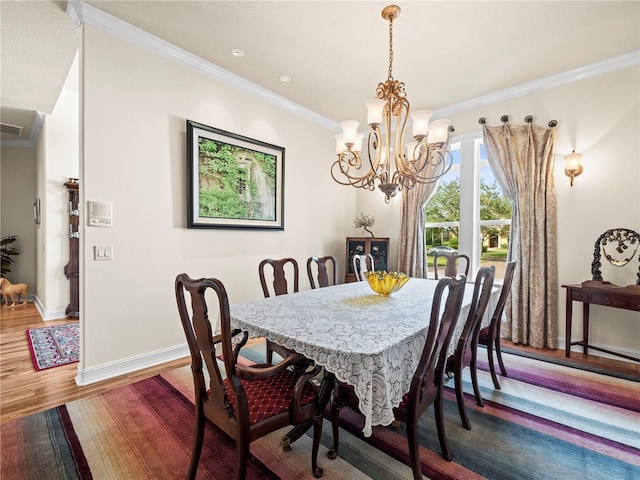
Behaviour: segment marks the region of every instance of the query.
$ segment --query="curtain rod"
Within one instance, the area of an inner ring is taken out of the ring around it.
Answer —
[[[533,118],[531,115],[527,115],[523,120],[527,123],[531,123],[533,122]],[[551,120],[548,124],[549,127],[553,128],[557,126],[557,121],[555,120]],[[508,123],[509,119],[508,115],[503,115],[501,118],[501,122],[506,123],[504,124]],[[478,121],[479,124],[484,125],[486,124],[486,120],[485,117],[481,117]]]

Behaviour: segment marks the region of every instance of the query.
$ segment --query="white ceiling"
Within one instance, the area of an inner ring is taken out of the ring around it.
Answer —
[[[388,24],[380,14],[389,1],[147,1],[89,1],[85,2],[334,121],[355,118],[363,121],[365,100],[374,96],[377,83],[386,80],[388,69]],[[586,67],[633,51],[640,60],[640,1],[524,1],[401,1],[402,14],[394,23],[394,78],[404,81],[412,109],[442,109],[543,78]],[[2,122],[26,126],[23,138],[28,138],[35,111],[51,113],[80,41],[80,29],[66,16],[66,2],[0,0],[1,52]],[[231,57],[231,48],[243,49],[244,58]],[[280,75],[291,76],[291,83],[281,83]],[[18,139],[2,134],[2,139]]]

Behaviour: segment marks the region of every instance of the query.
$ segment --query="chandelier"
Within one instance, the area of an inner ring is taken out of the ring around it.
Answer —
[[[361,152],[364,135],[357,132],[359,121],[350,120],[339,123],[344,132],[335,136],[337,158],[331,168],[332,177],[338,184],[347,185],[374,191],[376,184],[384,194],[386,203],[400,191],[413,188],[417,184],[435,182],[448,172],[452,163],[449,148],[450,133],[454,130],[449,120],[440,119],[430,122],[432,111],[421,110],[410,113],[409,101],[406,97],[405,84],[393,78],[392,70],[393,60],[393,20],[399,16],[401,9],[395,5],[389,5],[382,10],[382,17],[389,22],[389,60],[388,77],[386,81],[377,85],[376,98],[364,102],[368,112],[368,123],[370,128],[368,136],[366,162],[362,159]],[[412,121],[412,140],[405,144],[405,132],[409,117]]]

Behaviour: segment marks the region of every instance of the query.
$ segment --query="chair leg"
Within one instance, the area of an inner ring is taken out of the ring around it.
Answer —
[[[250,452],[249,443],[248,439],[243,442],[236,440],[236,462],[234,480],[245,480],[246,476],[247,464],[249,457]]]
[[[412,416],[407,419],[407,433],[408,447],[410,455],[410,463],[413,473],[414,480],[422,480],[422,473],[419,453],[418,432],[418,420]]]
[[[455,386],[457,403],[460,417],[464,428],[470,431],[471,426],[466,414],[464,400],[462,381],[462,368],[456,366],[454,377],[455,377]]]
[[[269,340],[266,340],[266,362],[268,365],[272,365],[273,353],[273,351],[271,347],[270,342]]]
[[[317,413],[319,414],[314,415],[313,420],[314,429],[312,449],[312,471],[315,478],[321,478],[323,475],[323,469],[318,466],[317,459],[320,443],[322,432],[322,426],[323,418],[322,413]]]
[[[436,426],[442,453],[442,457],[449,461],[453,460],[452,459],[452,455],[448,443],[446,435],[444,420],[443,407],[443,398],[441,390],[436,400],[434,406],[435,414]]]
[[[205,417],[200,409],[196,408],[196,420],[194,442],[190,464],[186,479],[191,480],[195,480],[203,444],[205,426]]]
[[[500,338],[498,337],[497,336],[495,343],[495,348],[496,354],[500,368],[502,375],[507,376],[508,376],[508,374],[503,362],[501,354]]]
[[[494,386],[495,389],[501,389],[501,387],[496,374],[494,362],[493,349],[493,344],[489,341],[486,346],[489,368]]]
[[[331,408],[331,418],[333,437],[333,447],[328,451],[327,455],[329,459],[333,460],[338,456],[339,436],[339,421],[340,411],[343,405],[342,400],[336,396],[335,392],[332,393]]]
[[[483,407],[484,405],[482,397],[480,391],[478,381],[477,370],[476,353],[474,350],[470,364],[470,370],[475,399],[478,406]]]

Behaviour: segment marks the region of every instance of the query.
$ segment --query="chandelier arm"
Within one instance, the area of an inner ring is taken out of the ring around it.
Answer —
[[[351,170],[360,168],[362,162],[357,152],[346,150],[339,155],[336,161],[332,164],[331,171],[332,178],[338,183],[342,185],[350,185],[359,188],[365,188],[371,190],[375,189],[375,180],[377,177],[371,170],[366,174],[361,176],[353,175]]]

